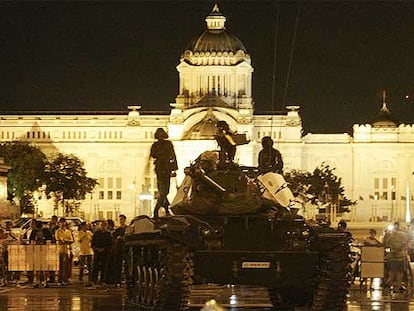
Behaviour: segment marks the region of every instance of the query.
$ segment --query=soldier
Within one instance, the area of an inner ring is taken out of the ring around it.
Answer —
[[[169,193],[170,185],[170,178],[175,176],[175,172],[178,168],[174,148],[172,142],[168,140],[168,134],[162,128],[158,128],[155,133],[154,136],[157,141],[153,143],[151,147],[150,156],[154,159],[155,171],[157,177],[158,199],[156,205],[154,209],[154,218],[158,219],[159,215],[159,209],[163,206],[167,215],[169,215],[169,202],[167,197]]]
[[[281,154],[277,149],[273,148],[273,141],[270,136],[266,136],[262,138],[262,149],[259,153],[258,158],[258,168],[260,173],[263,174],[270,172],[281,174],[283,173],[283,162]]]
[[[216,125],[217,131],[217,135],[214,136],[220,148],[219,155],[219,162],[222,164],[228,162],[233,162],[235,156],[237,143],[232,138],[233,133],[231,131],[227,122],[225,121],[218,121]]]

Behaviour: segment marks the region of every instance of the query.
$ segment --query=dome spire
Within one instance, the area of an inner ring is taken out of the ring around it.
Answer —
[[[382,108],[381,107],[380,112],[384,113],[388,113],[388,114],[390,113],[388,107],[387,109],[386,96],[386,92],[387,91],[383,90],[382,95],[382,101],[383,99]]]
[[[395,128],[399,122],[391,115],[390,111],[387,106],[386,99],[386,92],[384,89],[382,92],[382,106],[377,116],[372,124],[373,126],[377,128],[382,127],[390,128],[391,127]]]
[[[225,29],[225,26],[226,18],[220,11],[217,3],[216,2],[211,12],[206,18],[205,20],[207,24],[207,28],[210,30],[221,30]]]

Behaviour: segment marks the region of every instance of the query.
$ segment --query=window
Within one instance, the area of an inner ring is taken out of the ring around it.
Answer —
[[[99,186],[99,190],[103,192],[106,197],[105,199],[110,200],[122,200],[122,177],[116,177],[120,175],[119,171],[122,171],[120,165],[116,161],[112,160],[104,161],[98,168],[98,172],[102,176],[98,178]]]
[[[374,180],[374,194],[377,199],[382,200],[395,200],[396,198],[396,183],[397,185],[396,177],[375,177]]]

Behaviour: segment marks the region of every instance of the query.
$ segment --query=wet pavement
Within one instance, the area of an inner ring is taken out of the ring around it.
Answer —
[[[93,290],[86,289],[84,286],[75,285],[71,285],[56,287],[52,285],[50,288],[33,288],[25,286],[13,286],[0,289],[0,310],[17,311],[27,310],[34,311],[42,310],[53,311],[90,311],[94,310],[99,311],[108,311],[123,310],[125,291],[114,287],[100,288]]]
[[[55,311],[104,311],[125,310],[125,289],[113,286],[99,287],[95,289],[88,289],[80,283],[61,286],[53,285],[49,288],[34,288],[26,286],[5,286],[0,288],[0,310],[21,311],[36,311],[40,310]],[[221,306],[230,311],[271,310],[270,306],[267,291],[262,288],[243,286],[223,286],[208,285],[195,288],[191,291],[191,295],[189,303],[189,310],[193,311],[201,309],[205,302],[214,298]],[[366,311],[370,310],[381,311],[405,311],[414,310],[414,301],[412,293],[399,293],[395,294],[385,293],[379,283],[375,283],[371,286],[360,286],[356,284],[351,287],[345,311]],[[295,311],[303,311],[307,309],[301,308]]]

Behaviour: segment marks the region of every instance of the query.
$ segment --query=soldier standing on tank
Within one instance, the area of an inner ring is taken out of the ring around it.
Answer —
[[[164,207],[167,216],[169,213],[169,202],[167,197],[169,193],[170,185],[170,178],[175,176],[175,172],[178,168],[173,143],[168,139],[168,135],[163,128],[157,128],[154,136],[156,140],[151,147],[150,156],[154,159],[155,171],[157,177],[158,199],[154,211],[154,217],[156,220],[159,216],[159,211],[160,207]]]
[[[233,162],[235,156],[236,150],[236,143],[232,137],[233,134],[229,127],[228,123],[225,121],[218,121],[216,125],[217,131],[215,138],[220,148],[219,155],[219,161],[221,164],[231,162]]]
[[[266,136],[262,138],[262,149],[259,153],[258,158],[258,168],[260,173],[263,174],[270,172],[281,174],[283,173],[283,162],[281,154],[277,149],[273,148],[273,141],[270,136]]]

